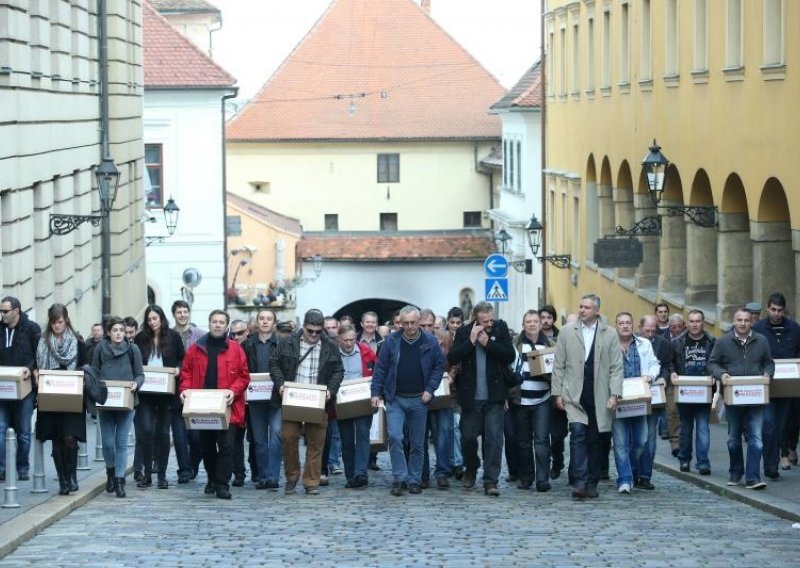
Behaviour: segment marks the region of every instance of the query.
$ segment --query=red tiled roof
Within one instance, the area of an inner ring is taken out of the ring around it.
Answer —
[[[498,117],[489,114],[489,106],[506,92],[495,78],[412,0],[334,0],[328,9],[252,100],[228,125],[227,136],[232,141],[295,140],[433,139],[498,139],[502,129]]]
[[[297,259],[309,259],[318,254],[327,260],[359,262],[390,260],[395,261],[469,261],[482,259],[494,251],[494,243],[487,232],[441,232],[395,233],[355,232],[351,233],[306,233],[297,244]]]
[[[541,80],[540,65],[538,61],[531,67],[509,91],[508,93],[491,107],[492,110],[506,110],[512,108],[541,108]]]
[[[275,228],[295,235],[300,236],[302,229],[301,225],[298,219],[284,215],[262,206],[247,199],[228,192],[226,196],[228,204],[258,220]]]
[[[146,89],[171,88],[221,88],[233,86],[236,82],[233,77],[208,57],[189,40],[173,28],[164,17],[160,15],[146,0],[143,4],[144,81]]]

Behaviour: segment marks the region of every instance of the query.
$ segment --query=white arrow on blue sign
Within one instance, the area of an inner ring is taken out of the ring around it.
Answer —
[[[488,278],[502,278],[506,276],[508,271],[508,261],[502,254],[490,254],[485,260],[484,265],[485,273]]]

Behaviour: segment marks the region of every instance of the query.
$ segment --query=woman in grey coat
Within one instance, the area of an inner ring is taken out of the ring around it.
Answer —
[[[108,337],[101,340],[93,352],[92,365],[99,373],[103,380],[131,380],[131,390],[134,395],[136,405],[136,392],[144,383],[144,375],[141,355],[138,347],[126,340],[124,321],[116,316],[109,319],[106,326]],[[105,489],[109,492],[116,491],[117,497],[125,497],[125,471],[127,464],[127,442],[134,415],[134,410],[111,410],[98,407],[98,417],[101,425],[102,447],[107,473],[107,484]]]

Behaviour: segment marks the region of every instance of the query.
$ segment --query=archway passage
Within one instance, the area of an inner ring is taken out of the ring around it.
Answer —
[[[370,298],[355,301],[343,306],[332,315],[338,319],[347,314],[352,317],[356,325],[360,330],[360,322],[362,314],[368,311],[377,312],[379,325],[383,325],[387,320],[391,320],[394,313],[410,303],[409,302],[398,300]]]

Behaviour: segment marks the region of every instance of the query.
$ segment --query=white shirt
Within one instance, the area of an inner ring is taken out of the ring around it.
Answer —
[[[597,328],[598,321],[596,318],[592,326],[587,326],[581,322],[581,330],[585,347],[584,362],[588,359],[594,340]]]

